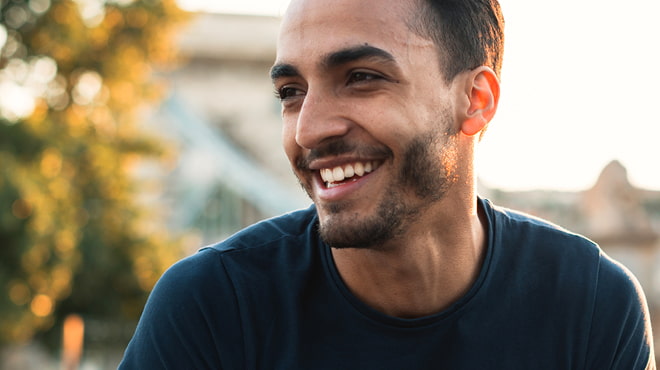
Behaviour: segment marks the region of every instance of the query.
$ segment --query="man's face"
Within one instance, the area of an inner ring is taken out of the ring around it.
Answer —
[[[407,228],[441,200],[456,180],[458,160],[456,116],[453,107],[456,93],[445,83],[438,64],[438,51],[434,44],[410,31],[406,23],[415,3],[390,0],[293,0],[284,19],[278,45],[277,59],[271,74],[282,103],[284,148],[298,179],[318,208],[321,236],[333,247],[377,247],[404,235]]]

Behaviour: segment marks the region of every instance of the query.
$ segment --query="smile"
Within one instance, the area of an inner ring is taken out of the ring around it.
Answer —
[[[379,161],[366,161],[364,162],[356,162],[334,167],[335,168],[325,168],[320,170],[320,175],[326,186],[328,188],[339,186],[349,181],[357,181],[359,177],[361,177],[376,170],[381,164]]]

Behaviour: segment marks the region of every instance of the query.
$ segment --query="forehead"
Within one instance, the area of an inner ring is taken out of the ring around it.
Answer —
[[[290,5],[283,19],[278,40],[277,62],[312,61],[336,50],[359,45],[372,45],[386,50],[394,55],[404,54],[412,48],[433,46],[431,41],[422,38],[411,31],[407,23],[413,13],[416,0],[292,0]]]

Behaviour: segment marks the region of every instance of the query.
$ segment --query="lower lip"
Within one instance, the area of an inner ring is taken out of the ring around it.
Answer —
[[[340,185],[329,188],[325,186],[325,182],[318,176],[316,177],[315,186],[316,194],[321,200],[328,201],[336,201],[344,199],[350,196],[360,188],[366,184],[369,179],[375,172],[375,171],[360,177],[358,177],[354,180],[352,179]]]

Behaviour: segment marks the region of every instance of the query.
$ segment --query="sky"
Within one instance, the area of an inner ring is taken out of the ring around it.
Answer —
[[[660,190],[660,63],[660,0],[629,0],[625,2],[610,0],[500,0],[506,23],[501,97],[498,111],[481,143],[477,157],[477,167],[482,181],[489,186],[510,190],[550,189],[572,191],[584,190],[592,186],[603,168],[611,161],[618,160],[627,168],[630,181],[636,186],[656,190]],[[282,15],[288,0],[180,0],[184,9],[247,14]]]

